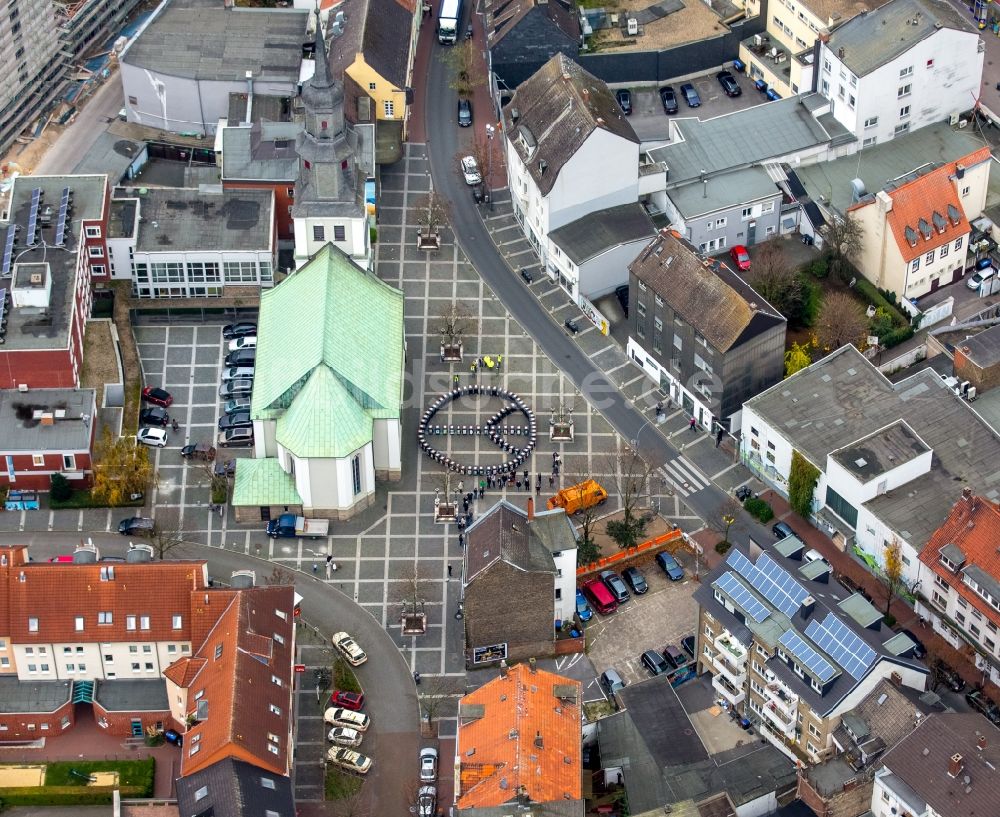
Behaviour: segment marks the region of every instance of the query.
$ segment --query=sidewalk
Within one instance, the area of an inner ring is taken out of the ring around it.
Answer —
[[[818,550],[833,567],[836,577],[845,576],[868,593],[874,606],[882,612],[885,608],[886,591],[876,576],[871,573],[865,565],[837,547],[832,540],[793,511],[783,497],[772,490],[765,490],[760,497],[770,503],[775,513],[775,520],[785,520],[809,547]],[[954,648],[928,626],[923,626],[913,608],[901,599],[895,599],[889,610],[896,619],[896,627],[910,629],[924,644],[928,652],[927,663],[939,658],[959,673],[970,687],[981,684],[984,676],[971,659]],[[985,693],[994,700],[1000,700],[1000,688],[988,682]]]

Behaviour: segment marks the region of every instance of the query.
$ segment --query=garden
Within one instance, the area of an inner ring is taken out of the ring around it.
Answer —
[[[65,761],[42,764],[10,764],[0,767],[0,804],[4,806],[71,805],[111,804],[114,790],[119,790],[123,798],[147,798],[153,795],[155,762],[153,757],[141,760],[117,761]]]

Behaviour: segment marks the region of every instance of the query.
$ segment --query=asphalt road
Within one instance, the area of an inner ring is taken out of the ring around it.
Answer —
[[[70,173],[107,127],[109,121],[116,117],[124,102],[120,76],[117,72],[104,82],[96,92],[88,99],[72,124],[62,133],[32,170],[34,175],[57,175]]]
[[[634,407],[603,372],[584,354],[562,326],[554,321],[518,276],[506,263],[493,243],[476,206],[460,206],[470,201],[468,190],[454,167],[462,132],[456,124],[456,93],[449,87],[447,66],[440,58],[443,47],[434,41],[427,79],[426,133],[430,134],[428,151],[434,188],[454,204],[451,210],[451,225],[461,249],[510,314],[624,439],[634,441],[633,446],[647,463],[657,469],[680,453],[656,428],[652,414],[645,415]],[[692,494],[684,500],[692,511],[716,527],[720,509],[727,498],[726,492],[711,483],[708,488]],[[749,532],[758,541],[770,541],[771,533],[744,513],[730,532],[730,540],[743,544]],[[475,129],[480,130],[484,121],[489,121],[489,114],[479,108]]]
[[[406,787],[399,784],[406,769],[416,775],[419,743],[419,714],[415,686],[407,664],[388,634],[372,616],[346,595],[307,574],[295,573],[295,588],[302,597],[303,618],[327,636],[339,630],[346,630],[356,637],[369,656],[369,661],[354,670],[366,694],[366,710],[372,717],[372,731],[366,736],[365,749],[375,760],[363,791],[370,798],[372,814],[407,814],[410,803]],[[234,570],[255,569],[260,582],[273,568],[267,561],[243,554],[196,545],[185,545],[168,553],[171,559],[206,559],[210,576],[226,583]],[[31,557],[37,562],[65,552],[67,544],[77,544],[80,538],[65,534],[9,534],[2,537],[4,544],[28,544]],[[128,542],[121,536],[93,537],[102,555],[124,555]]]

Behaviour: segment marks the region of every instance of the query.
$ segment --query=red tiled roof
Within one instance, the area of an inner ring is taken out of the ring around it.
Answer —
[[[942,547],[956,545],[963,552],[965,559],[962,568],[975,566],[1000,582],[1000,507],[986,499],[970,494],[962,497],[954,505],[946,521],[938,528],[920,554],[919,559],[935,574],[945,580],[963,598],[995,624],[1000,626],[1000,612],[991,606],[963,582],[961,571],[956,573],[944,566],[940,560]]]
[[[234,591],[230,602],[197,651],[194,659],[205,663],[188,681],[189,707],[193,713],[200,704],[207,709],[207,717],[193,726],[186,735],[181,768],[182,776],[190,775],[224,758],[235,757],[285,776],[290,770],[289,739],[292,698],[294,631],[293,609],[295,588],[289,586],[273,586]],[[269,735],[277,736],[278,742],[269,741]],[[275,633],[282,638],[283,644],[274,638]],[[275,610],[285,612],[284,620]],[[281,682],[280,686],[273,681],[276,676]]]
[[[0,546],[0,588],[7,588],[9,585],[11,572],[27,562],[27,547],[23,545],[15,546]],[[0,633],[10,634],[10,605],[0,600]]]
[[[0,575],[0,607],[5,608],[0,619],[6,619],[6,631],[15,644],[135,641],[192,641],[191,591],[203,591],[207,586],[206,564],[203,560],[141,563],[27,563],[7,569]],[[98,623],[100,613],[111,613],[111,624]],[[172,622],[175,615],[181,615],[181,626],[175,629]],[[129,616],[135,616],[135,630],[127,629]],[[37,619],[37,630],[29,630],[29,618]],[[113,578],[101,579],[102,571],[113,571]],[[82,632],[76,628],[76,618],[84,619]],[[142,617],[148,617],[149,628],[142,629]]]
[[[201,658],[194,658],[184,657],[173,663],[163,671],[163,676],[178,686],[186,688],[197,674],[204,667],[207,662]]]
[[[987,146],[887,192],[892,200],[892,209],[888,214],[887,219],[903,259],[908,263],[970,231],[970,226],[954,183],[950,177],[954,175],[958,164],[968,168],[990,159],[990,151]]]
[[[459,708],[482,707],[482,717],[460,717],[457,754],[461,761],[457,806],[461,809],[498,806],[512,801],[522,789],[531,801],[539,803],[580,799],[582,795],[581,762],[581,718],[580,703],[582,686],[579,682],[539,669],[533,672],[525,663],[509,669],[506,677],[497,678],[462,698]]]

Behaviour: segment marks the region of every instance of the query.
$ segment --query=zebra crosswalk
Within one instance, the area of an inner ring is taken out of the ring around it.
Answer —
[[[677,493],[685,497],[709,487],[710,480],[700,472],[696,466],[681,455],[676,458],[665,463],[658,471],[662,478],[672,485]]]

